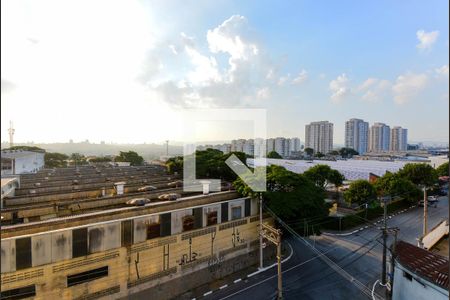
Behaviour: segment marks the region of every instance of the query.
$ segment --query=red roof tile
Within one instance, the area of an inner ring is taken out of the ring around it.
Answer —
[[[401,265],[423,278],[446,289],[449,289],[449,260],[445,257],[420,248],[408,243],[399,240],[396,245],[396,249],[397,261],[399,261]]]

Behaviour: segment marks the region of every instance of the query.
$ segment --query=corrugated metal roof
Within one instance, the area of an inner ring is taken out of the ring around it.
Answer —
[[[396,249],[397,259],[402,266],[408,269],[420,277],[446,289],[449,289],[449,260],[445,257],[420,248],[408,243],[399,240],[396,245]]]

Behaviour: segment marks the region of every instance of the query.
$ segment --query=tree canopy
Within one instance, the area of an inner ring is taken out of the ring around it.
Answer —
[[[403,168],[398,171],[398,175],[403,178],[410,180],[413,184],[420,185],[431,186],[438,182],[438,177],[437,173],[435,169],[429,165],[424,163],[407,163]]]
[[[67,166],[67,162],[68,156],[64,154],[60,153],[56,153],[46,152],[44,156],[44,161],[46,169],[47,168],[58,168],[65,167]]]
[[[331,169],[328,165],[319,164],[312,167],[303,173],[306,177],[310,180],[318,187],[325,189],[328,183],[334,184],[336,186],[341,186],[345,178],[343,175],[336,170]]]
[[[305,148],[304,151],[308,156],[312,156],[314,152],[315,151],[311,148]]]
[[[280,166],[269,166],[266,173],[267,179],[267,191],[262,193],[264,199],[271,210],[281,218],[287,221],[302,218],[322,216],[323,217],[327,215],[328,209],[324,200],[325,196],[323,190],[316,186],[304,175],[291,172]],[[246,196],[249,195],[254,196],[254,194],[244,181],[239,178],[233,184],[238,192]],[[255,171],[258,176],[264,176],[263,172],[259,173],[257,168]]]
[[[420,197],[422,193],[420,189],[408,179],[401,177],[400,174],[387,172],[384,176],[378,178],[374,185],[375,188],[378,194],[382,196],[387,195],[394,197],[399,197],[408,200],[412,202],[417,201]]]
[[[34,151],[45,152],[45,150],[41,148],[34,146],[14,146],[4,149],[5,150],[17,150],[30,151]]]
[[[278,159],[282,159],[282,157],[279,153],[275,151],[272,151],[267,154],[267,158]]]
[[[437,168],[436,167],[436,172],[438,176],[449,176],[449,162],[447,162],[441,165]]]
[[[246,162],[246,154],[242,152],[233,152],[224,155],[221,151],[213,149],[207,149],[203,151],[196,151],[195,155],[196,163],[196,178],[213,178],[234,181],[238,176],[230,169],[226,163],[226,160],[232,155],[236,155],[241,162],[245,164]],[[183,159],[182,155],[177,157],[174,157],[167,160],[166,165],[168,172],[172,174],[176,172],[181,173],[183,172]]]
[[[142,156],[139,156],[137,152],[131,151],[126,152],[120,151],[120,153],[118,157],[117,155],[114,159],[115,162],[130,162],[130,165],[134,166],[138,166],[143,164],[144,160]]]
[[[83,165],[87,164],[87,160],[85,156],[79,153],[72,153],[70,157],[70,159],[74,165]]]
[[[344,158],[350,158],[354,155],[358,155],[359,153],[355,150],[352,148],[348,148],[344,147],[339,150],[339,154]]]
[[[344,200],[351,204],[355,203],[359,204],[368,203],[376,199],[376,191],[374,187],[371,183],[366,180],[356,180],[351,183],[349,189],[344,192]]]

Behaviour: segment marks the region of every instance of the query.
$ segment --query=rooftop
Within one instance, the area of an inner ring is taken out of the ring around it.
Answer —
[[[420,248],[408,243],[401,241],[396,243],[397,260],[401,265],[422,278],[445,289],[449,289],[449,260],[445,257]]]

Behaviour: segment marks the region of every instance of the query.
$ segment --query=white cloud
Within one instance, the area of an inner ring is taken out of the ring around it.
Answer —
[[[303,69],[298,75],[297,77],[292,80],[292,83],[295,84],[300,84],[306,81],[308,77],[307,71]]]
[[[426,86],[428,82],[428,78],[426,74],[422,74],[406,73],[406,74],[398,76],[395,83],[392,88],[394,95],[394,99],[395,103],[400,104],[404,104],[410,101],[416,97]]]
[[[349,80],[346,75],[347,74],[343,73],[329,83],[329,87],[332,93],[331,98],[332,102],[337,104],[338,103],[342,102],[345,97],[350,93],[350,89],[348,86]]]
[[[367,80],[363,82],[360,86],[357,87],[356,91],[363,93],[361,96],[362,100],[369,102],[376,102],[382,99],[391,86],[391,84],[388,80],[384,80],[375,78],[368,78]]]
[[[259,89],[257,92],[257,98],[262,99],[266,99],[270,98],[271,94],[270,89],[267,87],[266,87]]]
[[[436,31],[426,32],[423,30],[418,30],[416,33],[417,39],[419,40],[419,44],[416,45],[417,48],[423,50],[430,50],[434,44],[437,40],[439,35],[439,31]]]
[[[280,77],[277,83],[279,86],[283,86],[288,82],[290,78],[290,74],[286,74],[288,75],[282,76]]]
[[[435,69],[436,74],[440,77],[442,76],[443,77],[448,77],[449,75],[449,65],[443,65],[442,67],[438,68]]]

